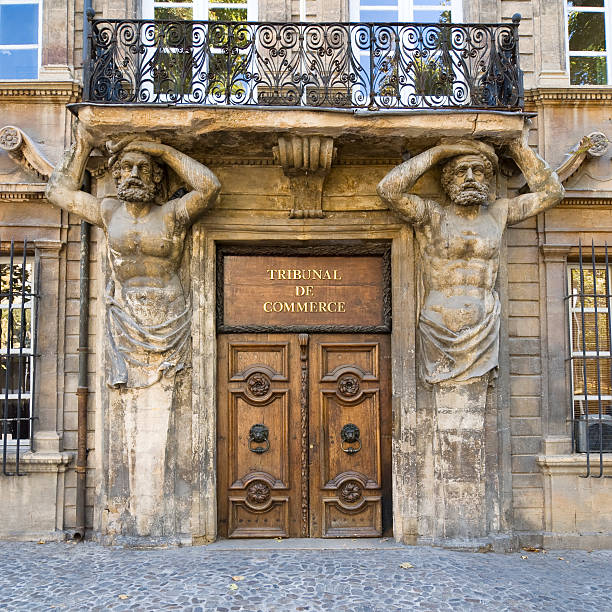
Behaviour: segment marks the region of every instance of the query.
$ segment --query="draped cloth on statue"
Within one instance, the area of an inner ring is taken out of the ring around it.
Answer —
[[[482,376],[498,366],[500,315],[500,303],[497,292],[492,292],[494,298],[492,308],[477,324],[456,332],[449,329],[428,317],[426,310],[421,310],[418,325],[418,338],[420,353],[420,362],[419,366],[421,379],[430,384],[435,384],[450,380],[463,381]]]
[[[182,296],[177,300],[169,301],[167,293],[163,289],[147,288],[140,291],[140,300],[147,308],[135,308],[132,300],[128,298],[125,303],[112,295],[113,291],[106,293],[107,310],[106,315],[109,334],[108,350],[110,359],[110,374],[108,382],[110,387],[146,388],[161,380],[162,376],[169,377],[185,367],[185,355],[190,337],[191,307]]]

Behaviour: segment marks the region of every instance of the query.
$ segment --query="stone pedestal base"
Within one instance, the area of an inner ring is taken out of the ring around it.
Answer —
[[[102,497],[102,517],[97,539],[107,543],[135,546],[159,546],[184,543],[187,538],[190,544],[191,465],[191,431],[188,417],[190,412],[189,395],[185,386],[186,372],[171,379],[163,379],[149,388],[139,389],[109,389],[107,426],[108,472]]]
[[[439,539],[455,541],[480,539],[487,536],[485,493],[485,416],[488,376],[461,383],[433,385],[434,421],[434,491],[437,509],[434,527],[434,542]]]

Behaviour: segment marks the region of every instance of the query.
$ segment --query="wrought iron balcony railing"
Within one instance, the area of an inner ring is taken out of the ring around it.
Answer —
[[[114,104],[169,104],[383,109],[475,109],[520,110],[523,104],[522,74],[519,67],[518,32],[520,16],[516,15],[510,24],[325,23],[262,23],[122,20],[91,20],[88,41],[88,59],[85,66],[84,102]]]

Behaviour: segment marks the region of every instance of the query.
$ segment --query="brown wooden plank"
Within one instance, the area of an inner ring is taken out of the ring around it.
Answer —
[[[251,334],[219,336],[218,395],[218,420],[219,534],[223,537],[287,537],[300,535],[300,468],[301,430],[299,406],[300,377],[299,350],[296,336]],[[268,433],[264,441],[249,439],[253,426],[264,426]]]
[[[310,441],[310,472],[311,480],[310,497],[311,537],[341,537],[380,536],[388,527],[391,490],[390,475],[391,443],[389,337],[384,335],[337,335],[311,336]],[[343,427],[354,424],[359,430],[359,441],[351,443],[343,442],[341,434]],[[351,449],[357,452],[344,452]]]

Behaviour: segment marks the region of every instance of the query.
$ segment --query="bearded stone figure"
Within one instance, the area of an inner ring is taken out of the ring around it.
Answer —
[[[499,268],[502,239],[505,228],[552,207],[562,199],[564,191],[555,173],[529,147],[524,137],[504,150],[522,171],[532,192],[512,198],[497,198],[495,187],[498,158],[492,146],[475,140],[439,144],[393,169],[378,185],[378,194],[403,220],[414,227],[418,252],[418,302],[417,359],[419,376],[429,392],[420,395],[425,431],[432,432],[423,443],[422,460],[434,475],[432,488],[422,506],[424,514],[419,532],[444,545],[486,548],[506,537],[499,470],[495,463],[500,443],[496,426],[487,426],[486,413],[491,414],[488,424],[497,423],[495,395],[490,388],[491,377],[498,365],[500,318],[500,301],[495,287]],[[443,196],[435,201],[410,192],[418,178],[440,164]]]
[[[512,198],[495,198],[495,178],[498,165],[497,155],[491,146],[476,140],[444,144],[432,148],[396,167],[379,183],[378,194],[403,219],[414,227],[421,261],[419,267],[419,300],[418,339],[420,351],[419,375],[424,382],[431,384],[466,381],[485,374],[498,366],[500,311],[499,298],[495,290],[502,237],[506,225],[512,225],[552,207],[562,199],[564,191],[555,173],[530,149],[525,140],[512,143],[506,151],[516,162],[523,173],[532,192]],[[419,178],[438,164],[442,164],[441,183],[446,198],[440,201],[422,198],[409,192]]]
[[[151,386],[163,376],[169,377],[182,368],[190,334],[191,309],[178,275],[187,231],[191,225],[216,197],[221,184],[207,167],[169,146],[155,142],[126,139],[109,145],[110,156],[109,165],[117,187],[117,196],[100,199],[79,189],[86,163],[94,144],[90,135],[78,123],[75,143],[50,178],[47,191],[49,201],[102,228],[107,236],[109,259],[112,275],[106,290],[109,367],[108,382],[111,387],[143,388]],[[170,168],[193,190],[178,198],[167,201],[167,178],[165,165]]]
[[[146,538],[156,543],[182,541],[190,532],[190,473],[192,458],[191,440],[185,433],[191,424],[190,377],[176,375],[187,363],[190,350],[191,309],[188,289],[184,290],[180,273],[187,231],[214,200],[220,189],[219,181],[208,168],[172,147],[156,142],[128,138],[109,144],[109,166],[117,188],[116,196],[98,198],[79,189],[87,161],[94,146],[99,146],[81,124],[77,124],[74,144],[50,177],[47,192],[49,201],[104,229],[109,267],[105,294],[106,310],[105,365],[108,387],[100,390],[104,439],[98,465],[103,479],[96,506],[99,510],[94,519],[94,529],[111,542],[118,538]],[[190,191],[180,197],[168,199],[170,172]]]

